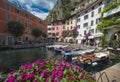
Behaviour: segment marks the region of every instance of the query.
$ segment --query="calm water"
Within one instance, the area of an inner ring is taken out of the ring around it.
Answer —
[[[47,57],[47,55],[45,49],[36,48],[32,48],[30,49],[24,49],[14,50],[4,51],[0,51],[0,72],[8,72],[15,69],[18,69],[20,65],[21,66],[23,63],[27,63],[35,61],[37,59],[41,59],[41,60]]]

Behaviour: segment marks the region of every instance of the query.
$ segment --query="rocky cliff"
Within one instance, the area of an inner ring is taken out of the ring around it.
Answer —
[[[46,18],[46,22],[49,22],[47,23],[54,21],[62,19],[66,19],[67,18],[71,15],[71,11],[72,9],[73,8],[78,5],[83,1],[85,0],[58,0],[56,4],[49,14]]]

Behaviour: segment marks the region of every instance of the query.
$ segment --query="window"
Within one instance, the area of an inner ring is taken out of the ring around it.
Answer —
[[[32,16],[30,14],[30,19],[32,19]]]
[[[6,14],[6,19],[8,20],[12,20],[12,18],[11,14]]]
[[[92,19],[91,24],[92,27],[94,23],[94,22]]]
[[[26,20],[24,24],[25,24],[26,27],[28,24],[28,22]]]
[[[86,29],[84,32],[84,35],[86,35]]]
[[[71,23],[72,25],[72,20]]]
[[[69,22],[67,22],[67,25],[69,25]]]
[[[48,35],[51,35],[51,33],[48,33]]]
[[[28,17],[28,15],[29,14],[25,13],[25,17]]]
[[[96,19],[96,24],[100,23],[101,21],[101,19],[99,18]]]
[[[16,20],[17,22],[21,22],[20,18],[16,18],[18,19]]]
[[[6,9],[9,10],[10,10],[10,4],[6,3]]]
[[[55,36],[55,33],[52,33],[52,36]]]
[[[30,27],[32,27],[32,23],[30,23]]]
[[[58,26],[57,29],[58,31]]]
[[[48,30],[51,30],[51,28],[48,28]]]
[[[59,34],[59,32],[57,32],[56,35],[57,37]]]
[[[98,31],[96,28],[95,30],[96,34]]]
[[[84,18],[84,20],[88,19],[88,15],[85,15]]]
[[[53,31],[55,28],[52,28]]]
[[[77,22],[80,22],[80,18],[79,19],[78,17]]]
[[[94,15],[94,10],[91,14],[91,17],[95,16]]]
[[[80,25],[78,25],[77,28],[80,29]]]
[[[71,30],[73,28],[71,25]]]
[[[88,27],[88,23],[84,23],[83,27]]]
[[[20,14],[20,10],[18,9],[16,9],[16,13],[19,14]]]
[[[98,13],[101,13],[101,6],[98,10]]]

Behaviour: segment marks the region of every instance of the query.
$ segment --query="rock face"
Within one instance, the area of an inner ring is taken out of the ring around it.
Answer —
[[[58,0],[56,4],[49,14],[46,18],[46,22],[49,22],[47,23],[54,21],[62,19],[64,19],[68,18],[71,14],[71,12],[69,11],[73,10],[71,9],[78,5],[85,0]]]

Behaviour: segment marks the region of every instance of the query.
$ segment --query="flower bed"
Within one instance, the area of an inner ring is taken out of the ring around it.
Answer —
[[[1,79],[0,82],[2,81],[9,82],[95,82],[95,78],[94,75],[91,75],[83,70],[83,69],[78,66],[74,66],[73,64],[69,63],[65,63],[58,60],[58,61],[51,60],[50,62],[50,60],[41,62],[38,60],[36,60],[33,64],[29,63],[30,64],[25,64],[18,70],[17,71],[15,70],[6,75],[1,75],[0,78]]]

